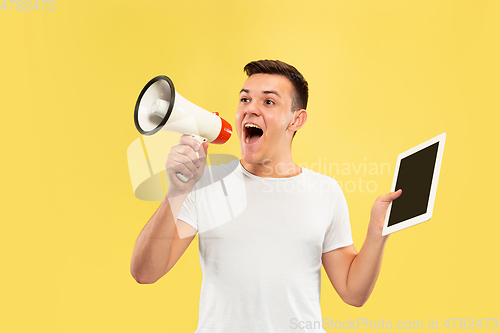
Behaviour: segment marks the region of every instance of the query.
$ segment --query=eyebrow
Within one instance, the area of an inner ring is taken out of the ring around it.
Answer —
[[[281,97],[278,93],[277,91],[271,90],[269,91],[263,91],[264,94],[274,94],[281,98]]]
[[[262,92],[264,94],[274,94],[281,98],[281,97],[277,91],[273,90],[267,90]],[[250,93],[250,91],[246,89],[241,89],[240,94],[243,92],[248,93],[246,94]]]

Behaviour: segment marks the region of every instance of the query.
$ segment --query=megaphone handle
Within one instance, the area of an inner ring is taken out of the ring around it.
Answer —
[[[189,135],[198,142],[197,143],[201,146],[202,143],[207,142],[207,139],[203,137],[193,134]],[[177,172],[177,176],[181,181],[186,182],[190,179],[184,175],[180,172]],[[199,154],[197,150],[195,153],[199,159]]]

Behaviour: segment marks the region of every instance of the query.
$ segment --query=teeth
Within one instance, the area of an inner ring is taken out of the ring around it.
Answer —
[[[247,124],[246,123],[245,128],[253,127],[255,128],[262,129],[260,127],[254,124]]]
[[[259,126],[258,126],[254,124],[248,123],[243,126],[246,128],[256,128],[262,130]],[[248,144],[250,140],[251,135],[249,135],[245,138],[245,142]]]

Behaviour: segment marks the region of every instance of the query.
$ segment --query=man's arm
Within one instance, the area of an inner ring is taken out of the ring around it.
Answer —
[[[401,195],[401,191],[396,191],[378,197],[373,206],[366,239],[359,253],[356,250],[353,245],[348,246],[333,250],[323,254],[322,259],[325,270],[333,286],[341,298],[348,304],[359,307],[365,304],[373,290],[380,271],[384,249],[388,236],[382,236],[383,225],[385,217],[389,204]]]
[[[195,236],[197,230],[183,221],[177,219],[183,203],[196,183],[202,177],[206,160],[206,152],[208,144],[204,144],[202,149],[190,136],[182,136],[178,145],[173,147],[168,157],[166,168],[169,174],[170,187],[167,195],[157,210],[150,219],[137,238],[132,255],[130,271],[135,280],[140,283],[154,283],[171,269],[185,251]],[[190,179],[186,182],[180,181],[176,175],[179,171]],[[196,155],[195,151],[199,151],[200,157]]]
[[[178,213],[176,209],[172,209],[170,202],[176,200],[169,200],[167,196],[138,236],[133,251],[131,263],[131,274],[138,283],[145,284],[154,283],[168,272],[172,268],[182,255],[195,237],[196,230],[185,222],[174,218]],[[179,234],[184,235],[184,237],[180,239]]]

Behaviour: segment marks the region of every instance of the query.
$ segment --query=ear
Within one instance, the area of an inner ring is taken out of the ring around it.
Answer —
[[[293,117],[292,121],[288,127],[288,130],[292,131],[296,131],[300,129],[305,123],[307,119],[307,113],[305,109],[300,109],[295,111]]]

